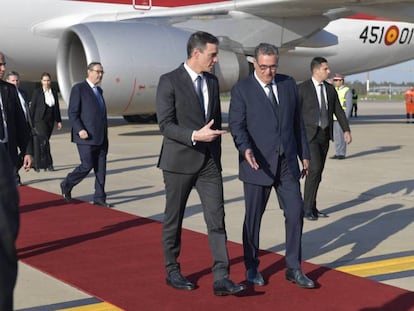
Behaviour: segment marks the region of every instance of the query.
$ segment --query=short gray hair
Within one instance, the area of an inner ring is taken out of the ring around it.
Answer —
[[[258,58],[259,54],[266,55],[273,55],[277,56],[279,55],[279,51],[277,47],[275,45],[267,43],[261,43],[255,48],[254,55],[255,59],[258,60]]]

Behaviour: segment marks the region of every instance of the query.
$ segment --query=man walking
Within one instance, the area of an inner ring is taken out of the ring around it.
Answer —
[[[72,126],[72,142],[76,143],[80,158],[81,164],[70,173],[66,177],[60,184],[63,197],[66,202],[71,202],[71,192],[72,188],[83,180],[93,168],[95,175],[95,188],[93,204],[105,207],[110,207],[114,206],[106,202],[105,184],[106,174],[106,163],[108,148],[108,133],[107,114],[102,89],[97,85],[101,82],[104,72],[101,63],[97,62],[93,62],[88,65],[86,80],[77,84],[72,88],[70,96],[68,111],[69,120]]]
[[[243,227],[243,238],[244,258],[247,281],[258,286],[264,285],[265,281],[259,271],[259,261],[258,254],[260,225],[272,188],[276,190],[280,208],[284,210],[286,238],[286,279],[304,288],[313,288],[316,284],[301,271],[301,243],[303,223],[303,202],[300,189],[299,178],[307,173],[310,156],[303,123],[295,79],[288,76],[277,74],[278,60],[278,49],[273,45],[266,43],[262,43],[255,48],[254,73],[245,79],[237,83],[232,89],[229,113],[229,127],[239,154],[239,178],[243,181],[245,200],[245,217]],[[298,156],[302,162],[303,169],[300,173]]]
[[[225,133],[221,128],[221,113],[218,80],[211,72],[218,59],[218,39],[212,35],[204,32],[196,32],[190,36],[187,45],[187,60],[175,70],[161,76],[157,90],[156,104],[157,108],[157,117],[163,138],[162,148],[157,167],[162,168],[165,186],[166,200],[162,237],[166,272],[167,276],[166,283],[176,289],[193,290],[196,285],[181,274],[181,269],[178,260],[181,248],[181,233],[185,207],[190,193],[193,187],[198,191],[203,207],[204,218],[207,225],[208,237],[213,260],[213,265],[212,269],[214,278],[213,293],[220,296],[235,294],[245,289],[243,284],[234,284],[229,278],[229,261],[226,243],[227,242],[224,218],[224,207],[223,188],[221,170],[221,135]]]
[[[328,215],[318,210],[316,204],[316,198],[329,147],[329,142],[333,136],[333,115],[335,114],[341,127],[344,132],[344,138],[346,143],[351,143],[352,139],[348,122],[335,89],[332,85],[325,81],[331,72],[327,60],[322,57],[315,57],[311,62],[310,66],[312,74],[311,79],[305,81],[299,85],[299,95],[307,137],[309,143],[311,158],[308,177],[306,177],[304,189],[304,217],[309,220],[315,221],[320,217],[328,217]]]

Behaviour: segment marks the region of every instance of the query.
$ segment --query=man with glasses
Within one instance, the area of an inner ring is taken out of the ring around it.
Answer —
[[[18,95],[19,101],[21,105],[26,121],[27,125],[30,129],[32,128],[29,110],[29,103],[27,94],[20,86],[20,76],[18,72],[14,71],[9,71],[5,77],[6,81],[16,86],[16,88]],[[15,174],[16,180],[17,185],[23,185],[20,178],[19,171],[23,165],[24,159],[24,154],[21,149],[17,159],[15,170]]]
[[[333,81],[336,90],[338,94],[338,98],[348,120],[350,118],[352,111],[352,93],[351,89],[344,84],[344,76],[340,74],[335,74]],[[333,138],[335,145],[335,155],[330,158],[335,159],[341,160],[346,158],[346,143],[344,137],[344,133],[338,120],[335,114],[332,120],[334,120],[333,131]]]
[[[246,278],[249,283],[258,286],[264,285],[265,281],[259,270],[259,262],[258,254],[260,225],[272,188],[276,190],[280,208],[284,210],[286,238],[286,279],[304,288],[314,288],[316,284],[301,271],[301,243],[303,223],[303,203],[300,188],[299,179],[307,174],[309,164],[310,154],[305,132],[295,80],[289,76],[277,74],[278,58],[278,49],[273,45],[266,43],[262,43],[256,47],[254,57],[254,73],[236,84],[231,91],[231,98],[229,112],[229,127],[239,154],[239,178],[243,181],[245,201],[245,216],[243,228],[243,237],[244,259],[246,270]],[[298,163],[298,156],[302,163],[301,172]]]
[[[60,184],[61,189],[64,200],[68,203],[71,201],[71,192],[72,188],[83,180],[93,168],[95,175],[95,191],[93,200],[93,204],[105,207],[112,207],[113,205],[106,202],[106,194],[104,189],[106,176],[106,161],[108,150],[108,133],[107,114],[102,89],[97,85],[101,82],[104,72],[101,63],[97,62],[93,62],[88,65],[86,80],[77,84],[72,88],[69,101],[68,112],[69,120],[72,126],[72,142],[76,143],[80,158],[81,164],[70,173],[66,177]]]

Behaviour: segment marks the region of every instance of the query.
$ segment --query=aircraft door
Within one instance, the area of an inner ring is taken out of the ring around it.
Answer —
[[[152,0],[132,0],[132,5],[135,10],[151,10],[152,6]]]

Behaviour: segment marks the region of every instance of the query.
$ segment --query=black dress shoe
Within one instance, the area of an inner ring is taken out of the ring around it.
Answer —
[[[313,288],[315,287],[315,283],[304,274],[303,273],[300,269],[294,269],[288,268],[285,275],[287,280],[297,284],[299,286],[303,288]]]
[[[65,184],[63,180],[60,184],[60,186],[63,198],[66,203],[70,203],[72,199],[71,196],[71,191],[69,191],[65,190]]]
[[[176,289],[185,290],[192,290],[195,288],[195,284],[194,284],[187,279],[178,271],[175,271],[168,274],[166,280],[167,285],[171,286]]]
[[[316,213],[313,213],[317,215],[317,217],[326,218],[330,217],[329,216],[327,213],[321,212],[318,210],[317,209]]]
[[[233,283],[230,279],[224,278],[225,279],[218,280],[214,282],[213,289],[215,295],[218,296],[222,296],[233,295],[242,291],[245,289],[245,285],[241,284],[237,284]]]
[[[332,156],[331,155],[330,159],[338,159],[338,156],[336,155]]]
[[[94,201],[93,204],[95,205],[109,208],[114,207],[114,205],[106,202],[107,201]]]
[[[263,286],[265,283],[263,277],[260,272],[256,269],[255,268],[251,268],[246,271],[246,279],[248,282],[253,284],[257,286]]]
[[[304,218],[311,221],[315,221],[318,220],[318,217],[316,216],[312,213],[305,213],[304,216]]]
[[[336,159],[341,160],[345,159],[346,157],[343,155],[338,155],[336,158]]]

